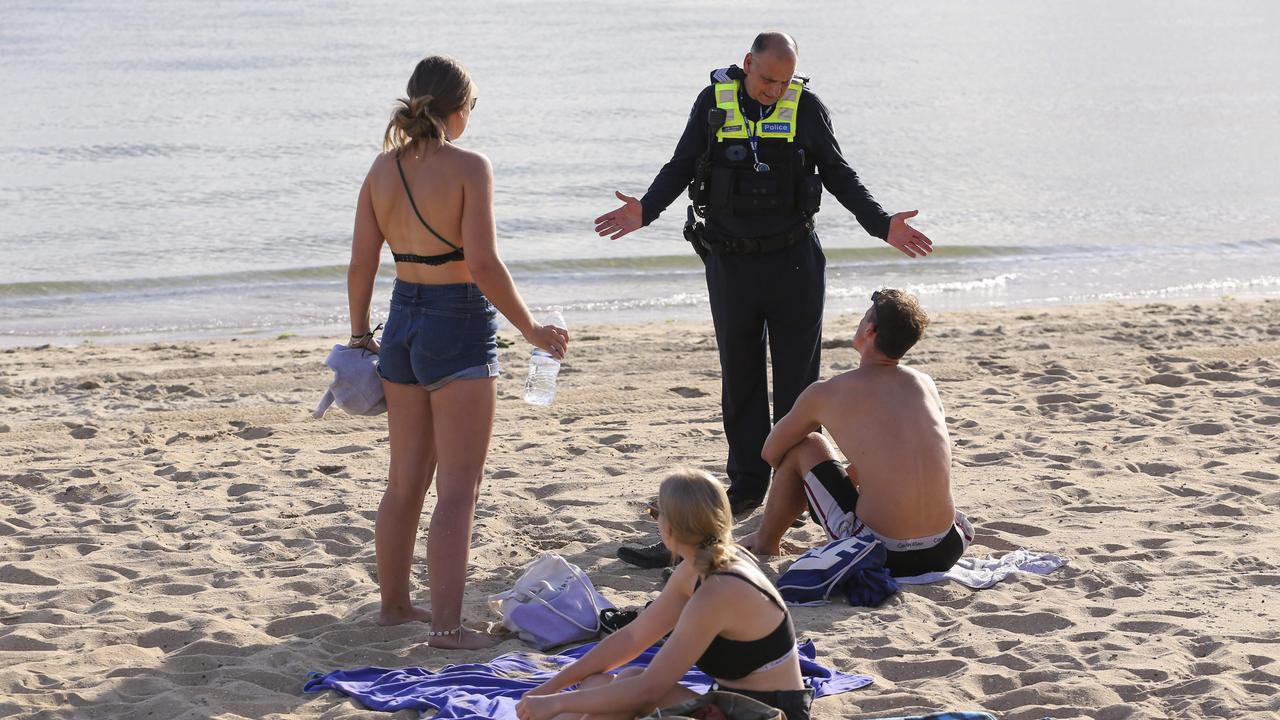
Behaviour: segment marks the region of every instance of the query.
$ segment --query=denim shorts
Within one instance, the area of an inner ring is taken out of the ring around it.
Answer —
[[[454,380],[496,377],[499,373],[496,338],[497,311],[475,284],[418,284],[396,279],[381,343],[377,370],[382,378],[393,383],[420,385],[431,392]]]

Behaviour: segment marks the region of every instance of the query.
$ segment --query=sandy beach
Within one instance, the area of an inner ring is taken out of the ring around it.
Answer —
[[[816,641],[819,661],[876,678],[869,687],[815,703],[815,717],[878,717],[945,709],[985,709],[1003,718],[1277,717],[1280,700],[1280,299],[1130,306],[1112,305],[939,314],[910,361],[937,379],[953,436],[955,498],[978,527],[972,555],[1026,548],[1065,555],[1070,563],[1049,576],[1017,575],[983,591],[950,583],[909,587],[879,608],[796,608],[797,632]],[[373,665],[431,667],[484,660],[523,647],[515,638],[488,652],[436,651],[424,645],[426,626],[378,627],[372,526],[388,463],[385,418],[353,418],[334,408],[323,421],[309,417],[327,382],[329,338],[287,338],[13,349],[0,355],[0,716],[24,718],[381,718],[336,693],[302,694],[307,672]],[[518,399],[529,347],[513,341],[503,350],[497,422],[475,532],[465,617],[471,623],[494,621],[485,603],[542,550],[555,550],[586,570],[619,607],[641,606],[657,592],[661,575],[614,559],[619,544],[651,540],[655,526],[641,511],[664,471],[678,464],[722,471],[718,360],[710,325],[661,323],[632,327],[578,327],[555,406],[535,409]],[[853,320],[827,322],[823,376],[851,368]],[[784,547],[797,552],[820,542],[817,527],[793,531]],[[413,575],[420,590],[427,585],[425,561]]]

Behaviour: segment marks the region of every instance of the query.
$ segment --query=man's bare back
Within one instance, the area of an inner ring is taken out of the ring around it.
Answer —
[[[848,473],[860,492],[856,515],[878,534],[902,540],[923,537],[946,531],[954,521],[955,510],[950,489],[950,444],[941,402],[931,377],[919,371],[903,366],[875,366],[859,368],[812,386],[820,401],[815,404],[813,421],[826,429],[849,462]]]
[[[863,525],[883,541],[889,554],[886,565],[897,577],[949,569],[963,552],[971,535],[954,506],[950,486],[950,443],[941,400],[934,382],[925,373],[899,364],[903,354],[921,338],[927,319],[914,298],[895,289],[874,293],[871,306],[860,320],[852,345],[861,358],[857,369],[809,386],[797,399],[791,411],[776,424],[766,441],[762,456],[776,471],[759,529],[739,542],[760,554],[779,554],[781,538],[792,522],[808,510],[833,540],[861,533]],[[825,427],[849,463],[846,470],[820,429]]]

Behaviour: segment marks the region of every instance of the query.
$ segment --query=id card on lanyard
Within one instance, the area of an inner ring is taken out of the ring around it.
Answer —
[[[758,138],[757,131],[759,126],[763,121],[765,107],[761,106],[759,112],[757,122],[753,123],[748,119],[744,118],[750,127],[749,142],[754,161],[754,168],[756,172],[761,173],[771,171],[769,165],[760,161],[758,154]]]

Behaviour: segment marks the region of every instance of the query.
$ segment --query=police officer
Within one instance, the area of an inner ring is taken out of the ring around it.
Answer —
[[[617,239],[653,222],[687,188],[692,201],[684,234],[703,259],[722,371],[722,413],[729,453],[726,467],[733,513],[739,515],[760,506],[769,485],[771,468],[761,457],[762,445],[772,426],[768,400],[766,342],[773,367],[773,423],[787,413],[800,392],[819,377],[825,260],[812,224],[824,187],[855,216],[865,230],[913,258],[931,253],[931,241],[906,223],[917,211],[887,215],[842,156],[826,107],[795,72],[798,46],[787,33],[769,32],[758,35],[742,64],[711,72],[711,84],[699,94],[671,160],[662,168],[641,200],[615,192],[624,205],[596,219],[597,233]],[[622,558],[637,564],[660,565],[661,543],[645,550],[655,558]]]

